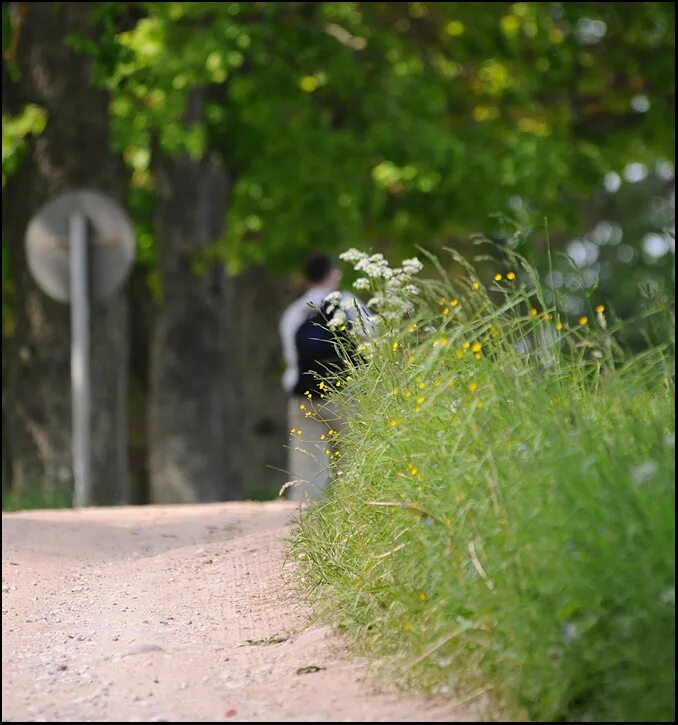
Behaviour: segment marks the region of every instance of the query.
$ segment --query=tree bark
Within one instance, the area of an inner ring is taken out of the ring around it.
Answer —
[[[120,202],[124,197],[124,170],[119,158],[109,150],[107,95],[94,87],[90,59],[69,49],[63,40],[75,31],[94,37],[89,18],[96,3],[22,3],[25,16],[16,51],[22,77],[14,83],[3,77],[3,111],[16,114],[28,102],[44,107],[48,116],[47,128],[31,146],[26,159],[3,191],[3,240],[8,246],[15,290],[16,324],[8,346],[9,361],[6,388],[7,442],[11,450],[11,486],[66,490],[72,486],[69,307],[47,297],[37,286],[28,271],[23,239],[29,220],[45,202],[65,191],[84,187],[105,192]],[[94,502],[100,504],[125,503],[128,498],[127,412],[128,309],[125,290],[119,290],[111,299],[92,305],[91,316],[92,426],[92,473]]]
[[[157,184],[156,229],[160,253],[162,301],[155,313],[151,347],[149,419],[150,487],[152,502],[171,502],[216,501],[242,498],[242,397],[234,352],[238,342],[234,337],[231,322],[233,299],[233,285],[222,264],[210,264],[208,270],[196,270],[194,264],[202,251],[216,239],[223,227],[228,196],[228,180],[220,155],[212,153],[198,161],[183,155],[171,158],[158,150],[153,154]],[[203,101],[199,90],[191,94],[186,122],[201,118]]]

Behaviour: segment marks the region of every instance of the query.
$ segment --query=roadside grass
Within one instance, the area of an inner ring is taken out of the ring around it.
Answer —
[[[10,489],[3,488],[2,495],[2,510],[6,512],[35,509],[45,509],[68,508],[72,508],[72,495],[70,491],[60,490],[43,490],[38,487],[27,487],[15,491]]]
[[[310,506],[293,529],[292,551],[300,563],[300,581],[322,617],[350,635],[359,653],[372,655],[401,686],[445,694],[477,704],[486,719],[525,718],[540,721],[670,721],[674,720],[675,629],[674,488],[675,460],[673,323],[665,310],[650,310],[653,325],[664,319],[663,339],[634,356],[617,343],[621,326],[596,299],[587,315],[570,324],[560,318],[556,305],[549,306],[535,273],[517,256],[512,270],[481,280],[470,265],[456,255],[461,275],[424,283],[401,323],[382,319],[379,334],[363,346],[364,362],[353,368],[333,395],[345,409],[347,425],[337,442],[341,455],[330,460],[336,481],[325,501]],[[383,289],[384,280],[367,272],[372,289]]]

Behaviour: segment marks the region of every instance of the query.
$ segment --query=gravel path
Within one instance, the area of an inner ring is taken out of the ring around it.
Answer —
[[[104,508],[73,511],[34,511],[2,515],[2,721],[190,722],[194,721],[303,722],[472,721],[467,711],[450,703],[400,697],[393,693],[376,693],[368,681],[366,664],[347,656],[343,643],[326,628],[312,627],[307,609],[300,604],[289,585],[290,563],[285,561],[285,539],[294,507],[288,502]]]

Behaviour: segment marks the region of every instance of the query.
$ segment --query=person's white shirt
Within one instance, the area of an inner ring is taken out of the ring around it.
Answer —
[[[286,366],[282,378],[282,386],[287,393],[292,392],[299,378],[299,373],[295,336],[302,324],[311,316],[315,314],[314,308],[321,308],[327,296],[336,290],[333,286],[320,287],[316,286],[310,288],[301,296],[286,308],[279,323],[279,330],[282,344],[283,354]],[[340,306],[345,309],[347,319],[352,321],[357,318],[356,305],[364,319],[368,319],[368,312],[364,305],[353,295],[343,291]],[[348,304],[354,300],[356,304]]]

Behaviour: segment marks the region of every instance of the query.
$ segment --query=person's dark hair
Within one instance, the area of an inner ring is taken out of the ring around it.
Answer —
[[[325,253],[314,253],[308,257],[304,268],[304,272],[307,280],[313,284],[320,282],[328,276],[335,266],[333,258],[329,255]]]

